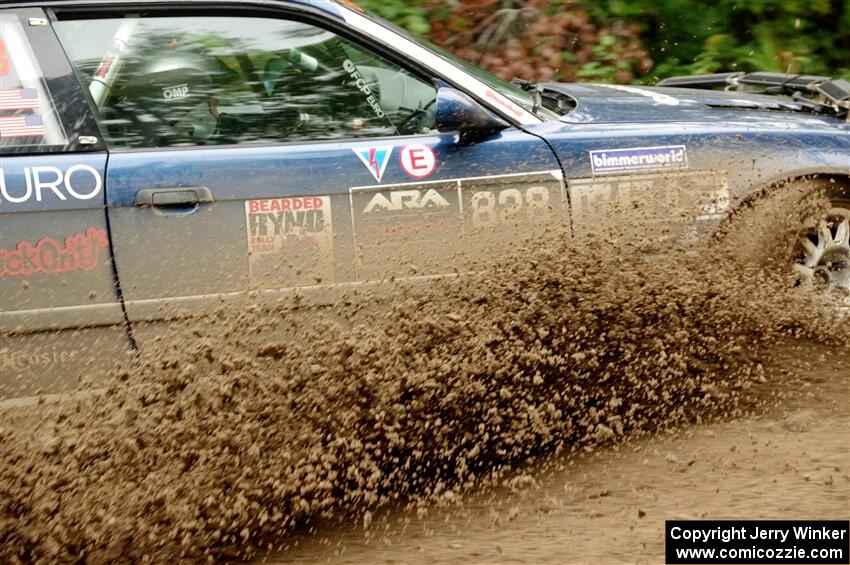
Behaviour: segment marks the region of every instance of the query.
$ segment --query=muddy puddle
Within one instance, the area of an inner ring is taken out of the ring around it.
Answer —
[[[503,535],[486,522],[517,525],[536,514],[511,497],[565,488],[565,496],[552,503],[552,516],[564,518],[567,535],[606,541],[581,525],[622,511],[644,536],[650,556],[658,547],[655,526],[669,504],[664,491],[678,477],[712,483],[725,464],[717,461],[729,426],[742,426],[781,399],[769,385],[797,378],[769,363],[789,338],[837,356],[839,373],[850,355],[850,326],[834,309],[825,309],[790,283],[787,270],[769,267],[780,258],[758,245],[763,262],[741,259],[758,238],[747,232],[734,246],[709,244],[679,250],[660,241],[602,236],[578,244],[559,228],[513,239],[509,248],[479,260],[475,271],[415,282],[386,280],[383,292],[353,290],[329,307],[302,295],[237,311],[223,309],[166,331],[138,360],[106,377],[107,389],[61,402],[5,411],[0,433],[0,561],[15,562],[174,562],[255,558],[258,555],[279,561],[321,554],[322,538],[356,524],[355,537],[387,538],[381,516],[415,516],[418,521],[444,507],[456,509],[440,518],[462,533],[465,511],[482,536],[471,542],[427,522],[411,522],[407,531],[435,531],[416,543],[436,560],[498,560],[507,544],[489,544]],[[616,495],[599,495],[600,504],[611,504],[596,517],[587,500],[596,491],[614,493],[615,476],[603,474],[608,455],[624,472]],[[783,242],[787,223],[780,213],[766,219],[756,235]],[[702,438],[707,453],[693,452],[685,436],[654,436],[669,430],[692,430]],[[832,484],[840,489],[848,468],[839,461]],[[846,428],[831,424],[827,436],[846,439]],[[372,562],[356,547],[346,550],[354,561]],[[669,483],[648,481],[643,471],[665,476]],[[392,559],[416,560],[409,552]]]

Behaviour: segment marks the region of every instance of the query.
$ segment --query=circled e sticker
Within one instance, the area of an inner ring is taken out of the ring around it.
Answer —
[[[402,170],[409,176],[419,179],[432,175],[436,168],[437,161],[434,151],[428,146],[421,144],[410,144],[403,147],[400,153],[399,157]]]

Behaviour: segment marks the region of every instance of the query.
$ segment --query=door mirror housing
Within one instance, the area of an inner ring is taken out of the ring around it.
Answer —
[[[458,133],[462,141],[475,141],[494,136],[499,132],[510,127],[508,123],[488,111],[462,91],[448,87],[441,87],[437,93],[436,108],[436,122],[437,130],[442,133]]]

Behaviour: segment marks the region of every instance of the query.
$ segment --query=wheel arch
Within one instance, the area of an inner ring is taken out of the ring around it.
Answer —
[[[745,192],[741,198],[735,201],[718,225],[718,229],[722,232],[724,227],[735,221],[740,213],[753,207],[763,199],[785,187],[804,182],[812,183],[814,187],[834,187],[850,193],[850,170],[811,170],[777,177],[765,182],[758,183]]]

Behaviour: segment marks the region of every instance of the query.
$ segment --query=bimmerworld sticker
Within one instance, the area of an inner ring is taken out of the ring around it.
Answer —
[[[683,144],[675,146],[663,146],[590,151],[590,157],[593,175],[595,175],[642,171],[652,171],[672,169],[688,169],[687,148]]]
[[[250,275],[253,283],[259,282],[262,287],[313,284],[332,281],[334,272],[332,219],[330,196],[306,196],[301,197],[248,200],[245,205]]]
[[[367,168],[377,182],[380,182],[386,169],[393,150],[393,146],[385,146],[381,147],[355,148],[352,149],[361,161]]]

